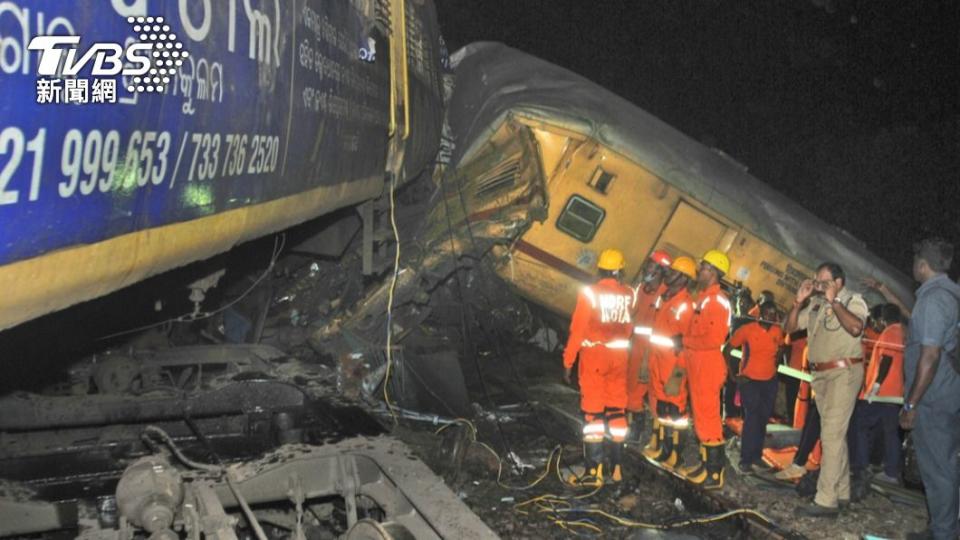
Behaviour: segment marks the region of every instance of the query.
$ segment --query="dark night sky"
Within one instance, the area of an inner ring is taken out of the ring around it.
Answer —
[[[482,0],[437,0],[441,29],[451,51],[475,40],[500,41],[575,71],[617,93],[697,139],[722,150],[750,168],[752,174],[790,196],[827,221],[850,232],[878,254],[909,274],[911,242],[931,232],[960,243],[960,1],[818,0],[768,0],[725,2],[714,0]]]

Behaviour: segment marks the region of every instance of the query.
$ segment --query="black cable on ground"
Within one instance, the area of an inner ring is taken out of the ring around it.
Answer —
[[[446,178],[441,178],[441,197],[443,201],[451,250],[455,258],[454,278],[457,284],[457,292],[460,303],[461,327],[464,343],[464,355],[471,355],[481,387],[488,404],[493,409],[497,409],[491,397],[476,354],[476,347],[467,323],[467,312],[471,315],[470,320],[476,321],[464,294],[459,265],[460,254],[457,249],[446,193]],[[503,431],[502,425],[498,415],[494,414],[495,423],[503,446],[508,455],[513,453],[509,443]],[[477,249],[468,218],[466,224],[472,247]],[[457,188],[465,213],[467,208],[463,204],[463,195],[458,182]]]

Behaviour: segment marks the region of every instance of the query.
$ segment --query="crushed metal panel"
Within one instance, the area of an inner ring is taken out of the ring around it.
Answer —
[[[910,298],[913,283],[903,274],[868,251],[848,235],[821,220],[769,186],[746,173],[742,167],[605,89],[566,70],[501,44],[493,43],[473,43],[451,56],[456,75],[456,87],[448,109],[448,118],[454,138],[458,141],[451,160],[451,168],[473,159],[507,116],[520,115],[532,122],[540,122],[580,133],[633,160],[681,192],[695,199],[806,267],[813,267],[825,260],[836,260],[847,270],[852,288],[859,289],[858,278],[875,277],[887,283],[900,298]]]
[[[395,344],[430,314],[429,296],[458,269],[473,267],[497,246],[509,245],[534,223],[546,218],[547,191],[538,156],[536,140],[527,126],[511,120],[498,126],[495,136],[471,163],[457,169],[449,168],[438,178],[431,204],[413,238],[401,238],[403,249],[395,288],[389,278],[373,290],[349,312],[317,329],[311,337],[311,343],[315,348],[338,357],[367,349],[381,349],[385,342],[388,299],[393,298],[392,320]],[[474,182],[477,177],[487,182],[480,185]]]

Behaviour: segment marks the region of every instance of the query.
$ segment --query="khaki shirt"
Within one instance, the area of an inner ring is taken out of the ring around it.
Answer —
[[[808,358],[811,363],[820,363],[845,358],[860,358],[863,354],[860,336],[855,337],[849,334],[841,325],[833,309],[826,301],[824,297],[820,296],[812,299],[807,307],[802,310],[798,316],[798,327],[807,329],[808,336]],[[869,309],[862,296],[844,288],[837,295],[837,299],[852,313],[865,322]]]

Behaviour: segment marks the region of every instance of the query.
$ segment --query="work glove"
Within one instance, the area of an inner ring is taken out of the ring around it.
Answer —
[[[674,343],[674,354],[680,354],[683,349],[682,334],[678,334],[674,336],[673,335],[672,339]]]
[[[563,382],[567,385],[569,386],[573,386],[572,377],[572,368],[564,368]]]

